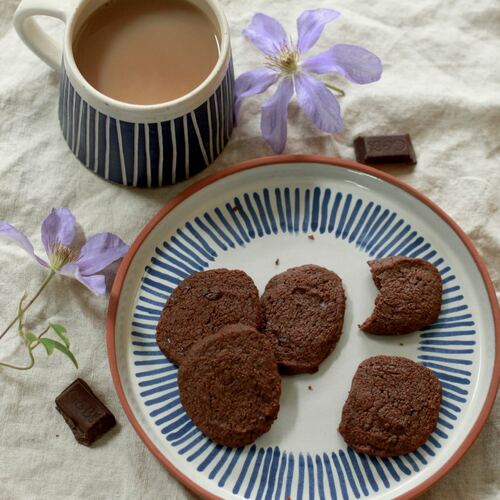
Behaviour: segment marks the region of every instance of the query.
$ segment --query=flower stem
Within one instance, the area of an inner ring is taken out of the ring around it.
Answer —
[[[29,308],[35,301],[40,295],[51,280],[55,274],[55,270],[50,270],[49,274],[46,277],[42,284],[38,290],[32,298],[24,308],[20,308],[17,315],[5,329],[0,335],[0,339],[4,338],[3,337]]]
[[[50,326],[51,325],[47,326],[45,330],[38,336],[38,339],[39,339],[49,331],[50,327]],[[31,346],[30,351],[31,351],[37,347],[41,342],[38,340]]]
[[[30,347],[28,347],[28,353],[30,357],[30,362],[27,366],[23,367],[17,366],[18,365],[13,365],[8,363],[0,362],[0,366],[2,366],[18,370],[28,370],[32,368],[34,366],[35,360],[32,352],[41,342],[38,340]],[[50,327],[50,325],[49,325],[42,332],[38,337],[38,339],[39,339],[49,331]]]
[[[25,290],[20,300],[18,307],[18,332],[25,343],[26,341],[23,331],[23,322],[24,314],[22,308],[23,303],[27,297],[27,293]]]
[[[30,358],[30,362],[28,366],[22,367],[14,365],[8,363],[0,362],[0,366],[3,366],[9,368],[20,370],[28,370],[32,368],[34,366],[35,360],[31,349],[29,349],[28,351]]]
[[[345,91],[331,84],[327,83],[325,83],[325,86],[329,88],[338,94],[339,97],[341,97],[345,96]]]

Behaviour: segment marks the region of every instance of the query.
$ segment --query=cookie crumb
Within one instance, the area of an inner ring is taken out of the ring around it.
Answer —
[[[275,265],[278,266],[279,266],[280,262],[280,260],[278,257],[275,261]]]
[[[311,392],[313,389],[311,385],[309,385],[308,388]]]
[[[313,234],[309,234],[308,237],[309,240],[315,240],[315,238]]]
[[[54,436],[57,438],[60,436],[57,434]]]

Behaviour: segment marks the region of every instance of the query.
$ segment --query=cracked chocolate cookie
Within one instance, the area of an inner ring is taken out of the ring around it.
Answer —
[[[375,301],[375,307],[371,315],[359,328],[366,332],[381,335],[397,335],[409,333],[432,324],[438,318],[441,307],[442,285],[441,277],[435,266],[425,260],[409,258],[402,256],[394,256],[368,262],[374,282],[379,291]]]
[[[360,364],[354,376],[348,397],[343,407],[339,431],[348,445],[358,452],[384,457],[403,455],[415,450],[426,442],[436,425],[441,401],[441,388],[438,378],[431,370],[404,357],[380,355],[369,358]]]
[[[214,269],[195,273],[183,280],[172,293],[166,303],[156,330],[156,339],[161,351],[174,363],[179,365],[193,344],[198,340],[217,331],[226,324],[243,323],[258,329],[261,319],[259,297],[258,291],[253,281],[247,274],[240,270]]]
[[[268,283],[261,300],[263,316],[262,330],[272,343],[276,358],[281,372],[286,374],[313,373],[317,371],[320,364],[334,349],[342,333],[345,308],[345,295],[341,279],[332,271],[316,265],[306,265],[289,269],[273,277]]]
[[[178,380],[181,402],[190,417],[203,433],[218,444],[230,447],[240,447],[251,443],[258,437],[269,430],[278,414],[281,389],[281,381],[273,351],[270,343],[263,334],[246,325],[237,324],[226,326],[213,335],[206,336],[197,341],[183,360],[178,373]]]

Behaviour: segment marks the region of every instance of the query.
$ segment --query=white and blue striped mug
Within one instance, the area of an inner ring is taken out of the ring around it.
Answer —
[[[233,126],[233,93],[234,77],[228,23],[216,0],[188,0],[204,11],[214,23],[219,33],[220,54],[217,63],[205,81],[188,94],[169,102],[152,105],[140,105],[124,103],[111,98],[94,89],[83,77],[75,63],[72,47],[75,34],[91,13],[110,0],[23,0],[15,13],[14,24],[17,32],[26,45],[51,67],[61,72],[59,96],[59,120],[64,137],[72,151],[82,164],[105,179],[128,186],[155,187],[176,183],[197,174],[214,161],[229,140]],[[45,33],[35,19],[37,15],[56,17],[66,23],[66,27],[62,46]]]

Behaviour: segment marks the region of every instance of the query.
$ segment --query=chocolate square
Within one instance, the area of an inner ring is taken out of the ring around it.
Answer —
[[[366,136],[357,137],[354,141],[355,152],[357,161],[369,165],[406,164],[412,165],[416,164],[416,157],[409,134],[402,135]]]
[[[116,423],[115,417],[103,403],[96,396],[86,382],[78,378],[59,395],[55,400],[56,408],[61,414],[72,431],[77,441],[81,444],[89,446],[100,437],[113,427]]]

